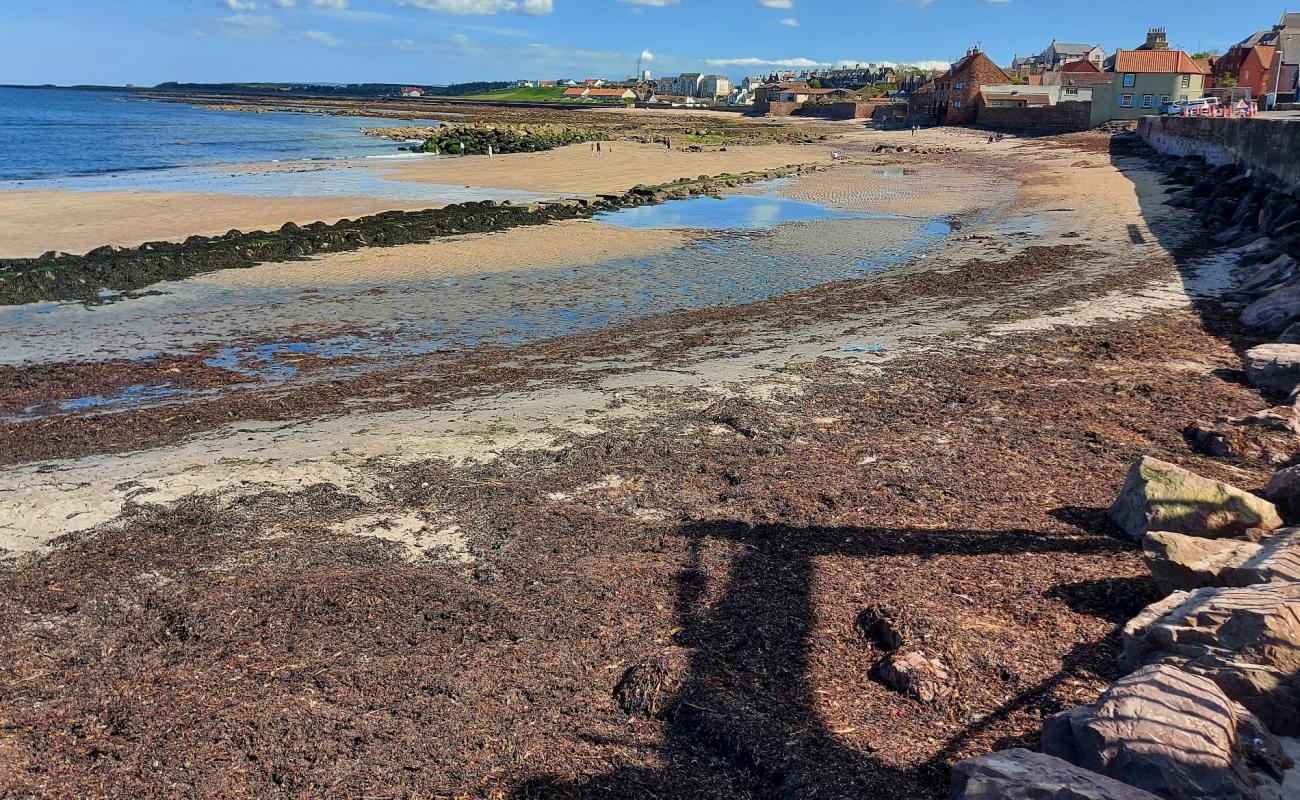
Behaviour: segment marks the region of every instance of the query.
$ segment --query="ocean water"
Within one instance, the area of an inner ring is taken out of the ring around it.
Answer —
[[[129,93],[69,90],[0,88],[0,181],[8,188],[39,188],[43,184],[77,189],[115,174],[133,176],[133,184],[147,183],[148,171],[281,161],[400,156],[396,141],[362,135],[362,128],[404,124],[390,119],[290,113],[257,113],[207,110],[194,105],[151,100]]]

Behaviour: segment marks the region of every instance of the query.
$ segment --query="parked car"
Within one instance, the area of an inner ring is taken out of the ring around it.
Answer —
[[[1203,115],[1207,115],[1216,112],[1221,103],[1218,97],[1202,97],[1183,101],[1183,112],[1192,116]]]
[[[1184,101],[1167,101],[1160,106],[1159,113],[1162,115],[1182,115],[1183,111],[1183,105]]]

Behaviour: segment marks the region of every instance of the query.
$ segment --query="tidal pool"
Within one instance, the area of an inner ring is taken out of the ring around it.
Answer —
[[[819,220],[866,218],[882,216],[837,210],[818,204],[766,195],[730,195],[721,197],[703,196],[597,214],[597,221],[625,228],[666,228],[720,230],[750,230],[766,228],[786,223]]]

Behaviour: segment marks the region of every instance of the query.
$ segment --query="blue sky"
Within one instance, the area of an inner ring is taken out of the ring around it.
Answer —
[[[1098,43],[1108,50],[1139,45],[1149,26],[1165,25],[1175,47],[1224,49],[1252,32],[1275,24],[1285,8],[1276,0],[1093,0],[1078,2],[1014,0],[6,0],[0,32],[0,84],[89,83],[152,85],[164,81],[296,81],[440,84],[468,80],[531,77],[624,77],[632,73],[642,52],[655,75],[697,70],[741,76],[783,68],[858,61],[945,62],[958,57],[975,42],[1002,64],[1019,54],[1041,51],[1052,40]]]

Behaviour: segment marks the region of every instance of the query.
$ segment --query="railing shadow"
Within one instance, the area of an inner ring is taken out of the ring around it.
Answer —
[[[1027,687],[997,709],[943,744],[938,753],[919,765],[903,769],[842,743],[819,715],[808,676],[815,609],[812,602],[815,561],[824,556],[872,558],[878,557],[1047,553],[1111,553],[1126,549],[1122,542],[1109,537],[1055,538],[1027,530],[974,531],[894,528],[754,526],[728,521],[691,524],[681,530],[690,543],[690,562],[679,577],[676,610],[680,630],[675,642],[689,657],[679,686],[662,714],[667,729],[657,769],[622,767],[593,778],[548,777],[531,781],[515,790],[514,798],[764,797],[769,798],[931,798],[944,796],[949,762],[970,738],[1023,709],[1042,703],[1055,688],[1098,660],[1113,661],[1113,641],[1078,645],[1063,658],[1061,670],[1046,681]],[[698,561],[710,541],[736,544],[740,553],[730,569],[719,601],[706,603],[706,580]],[[1068,590],[1071,606],[1105,605],[1089,599],[1090,585],[1077,583]]]

